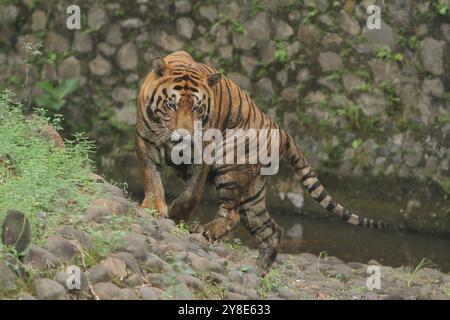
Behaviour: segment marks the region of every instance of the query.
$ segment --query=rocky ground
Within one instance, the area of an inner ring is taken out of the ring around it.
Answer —
[[[199,234],[189,234],[185,225],[176,225],[172,220],[155,217],[151,211],[142,209],[127,199],[122,190],[103,181],[104,192],[101,199],[95,200],[87,210],[84,217],[72,226],[70,216],[67,224],[50,231],[48,238],[39,245],[32,245],[26,255],[20,260],[4,255],[0,259],[0,297],[7,299],[143,299],[151,300],[178,299],[450,299],[450,275],[431,268],[393,268],[381,265],[381,290],[369,291],[366,285],[368,264],[353,262],[345,263],[336,257],[318,256],[306,253],[298,255],[280,254],[270,273],[262,277],[255,265],[256,252],[236,243],[218,242],[210,244]],[[69,290],[67,284],[67,267],[76,264],[81,270],[81,289]],[[101,236],[84,230],[102,230]],[[379,266],[375,260],[368,263]]]

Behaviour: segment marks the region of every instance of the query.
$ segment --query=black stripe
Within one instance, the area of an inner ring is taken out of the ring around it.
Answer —
[[[364,221],[365,219],[363,217],[359,216],[358,219],[358,226],[363,226],[364,225]]]
[[[344,208],[342,213],[342,217],[341,217],[343,221],[347,221],[349,220],[351,215],[349,211],[348,210]]]
[[[309,193],[311,193],[315,190],[320,186],[321,186],[321,184],[319,180],[316,181],[316,182],[307,189]]]
[[[255,234],[262,229],[267,226],[271,223],[271,219],[267,219],[264,223],[256,228],[252,229],[249,230],[249,232],[253,235]]]
[[[219,183],[216,187],[217,190],[222,189],[238,189],[242,191],[242,187],[238,182],[232,181],[231,182],[227,182]]]
[[[315,178],[315,176],[311,170],[310,172],[303,176],[302,175],[301,181],[303,182],[310,178]]]
[[[257,193],[250,197],[242,201],[241,204],[242,205],[246,204],[258,198],[264,190],[266,186],[266,185],[265,181],[262,187]]]
[[[319,194],[319,195],[316,199],[316,201],[320,203],[321,202],[326,198],[328,194],[325,189]]]
[[[331,211],[329,212],[333,212],[333,211],[336,207],[337,206],[337,202],[333,199],[331,199],[329,204],[327,205],[326,210]]]

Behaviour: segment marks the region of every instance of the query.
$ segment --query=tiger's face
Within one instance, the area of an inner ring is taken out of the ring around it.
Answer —
[[[159,130],[155,130],[170,138],[172,142],[180,141],[187,135],[192,136],[196,130],[196,124],[201,123],[204,130],[210,126],[211,113],[214,108],[213,87],[221,80],[221,73],[205,76],[194,70],[169,70],[161,58],[157,58],[154,63],[154,71],[157,78],[149,95],[147,103],[147,114]]]

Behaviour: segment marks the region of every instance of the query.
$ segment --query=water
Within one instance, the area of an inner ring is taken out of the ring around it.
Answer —
[[[327,212],[312,200],[308,193],[304,196],[305,204],[299,213],[280,204],[275,191],[270,189],[275,183],[269,184],[268,199],[268,207],[273,217],[286,231],[280,246],[280,252],[294,254],[308,252],[317,255],[324,251],[347,262],[351,261],[365,263],[373,259],[383,264],[394,267],[405,266],[415,267],[423,258],[431,259],[442,272],[450,272],[450,236],[448,232],[449,221],[448,202],[447,196],[432,185],[428,185],[416,181],[366,178],[341,178],[333,176],[322,175],[320,179],[332,195],[351,210],[368,217],[380,219],[393,224],[420,231],[421,232],[396,232],[355,227],[340,220]],[[215,196],[212,188],[206,188],[206,192],[200,206],[191,218],[204,223],[213,219],[217,210],[214,200]],[[256,244],[245,228],[239,225],[226,239],[239,238],[249,247],[256,248]],[[302,231],[294,237],[290,237],[289,229],[295,226]],[[179,183],[176,188],[167,188],[173,194],[168,196],[169,201],[177,194],[176,189],[181,187]],[[408,209],[410,202],[417,205]],[[435,236],[431,233],[441,233]]]
[[[280,247],[280,252],[296,254],[307,252],[319,255],[321,251],[326,251],[328,255],[337,257],[347,262],[359,262],[366,263],[373,258],[384,265],[396,267],[403,266],[416,266],[423,258],[427,258],[434,262],[442,272],[450,272],[450,238],[437,236],[409,233],[403,233],[361,228],[353,226],[336,219],[314,219],[294,214],[272,214],[275,220],[287,231],[296,224],[300,225],[303,230],[301,237],[290,237],[284,234]],[[240,238],[242,242],[252,248],[256,248],[256,243],[244,227],[240,226],[228,236],[229,240],[234,237]],[[217,208],[213,205],[204,205],[198,209],[193,218],[205,222],[212,218]]]

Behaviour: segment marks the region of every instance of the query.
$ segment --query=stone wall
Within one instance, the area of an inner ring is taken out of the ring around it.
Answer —
[[[305,150],[312,164],[320,170],[329,170],[341,174],[366,174],[429,178],[448,184],[450,116],[450,9],[450,1],[413,1],[405,0],[383,1],[333,1],[329,0],[279,1],[258,0],[206,1],[96,1],[80,1],[82,30],[72,31],[66,28],[66,9],[73,1],[0,1],[0,10],[0,86],[15,90],[22,99],[28,97],[30,104],[43,94],[39,81],[47,79],[55,85],[75,76],[80,79],[80,87],[63,101],[61,112],[72,131],[86,131],[96,142],[99,149],[98,162],[100,170],[119,180],[138,175],[133,150],[133,127],[135,119],[135,101],[140,80],[146,75],[155,56],[163,56],[171,51],[184,49],[200,60],[215,66],[243,88],[249,91],[260,107],[283,124]],[[32,66],[28,73],[27,88],[23,88],[25,75],[23,42],[17,39],[27,34],[25,42],[40,41],[44,44],[41,55],[29,57]],[[374,2],[381,7],[382,30],[368,30],[366,7]]]

